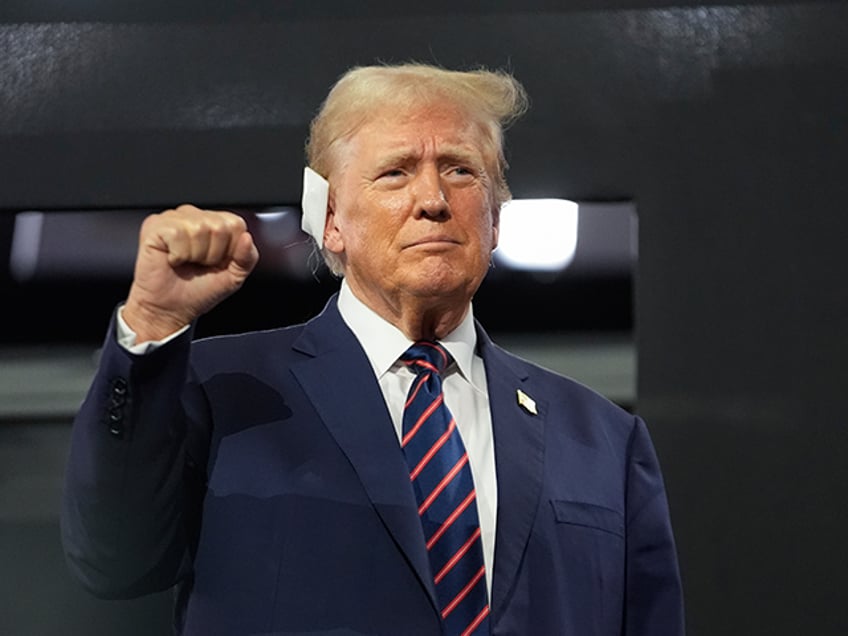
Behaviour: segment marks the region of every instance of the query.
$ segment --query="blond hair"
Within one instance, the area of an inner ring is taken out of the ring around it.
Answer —
[[[504,153],[503,131],[527,110],[528,100],[524,87],[507,72],[482,69],[455,71],[415,62],[396,65],[379,65],[354,67],[341,76],[332,88],[311,124],[306,150],[308,166],[327,178],[337,165],[340,146],[357,132],[380,108],[390,105],[400,110],[435,103],[448,103],[460,107],[481,125],[485,153],[494,163],[487,168],[492,172],[494,203],[498,208],[511,197],[505,176],[507,165]],[[324,257],[331,269],[337,274],[340,265],[334,255],[324,250]]]

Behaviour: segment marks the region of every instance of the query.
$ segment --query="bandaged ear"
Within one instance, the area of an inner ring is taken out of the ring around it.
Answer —
[[[302,202],[302,220],[301,224],[302,230],[314,238],[319,248],[323,248],[323,238],[327,214],[329,190],[329,184],[327,180],[309,167],[305,167],[304,172]]]

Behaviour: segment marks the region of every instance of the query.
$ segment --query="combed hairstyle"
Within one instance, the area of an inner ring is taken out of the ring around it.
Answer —
[[[466,71],[447,70],[433,65],[412,62],[398,65],[379,65],[354,67],[341,76],[329,92],[311,125],[306,150],[307,164],[319,174],[329,178],[339,158],[340,147],[381,108],[391,105],[399,110],[444,103],[456,105],[478,122],[483,132],[486,156],[495,158],[495,165],[487,167],[492,172],[494,202],[498,208],[511,197],[505,176],[507,165],[504,152],[503,131],[527,110],[528,100],[524,87],[511,75],[505,71],[481,69]],[[339,274],[340,266],[332,254],[324,250],[324,257],[333,272]]]

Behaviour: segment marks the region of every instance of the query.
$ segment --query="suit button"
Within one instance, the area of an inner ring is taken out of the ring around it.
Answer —
[[[127,381],[123,378],[118,377],[114,380],[112,386],[112,392],[114,396],[126,396],[128,389],[128,385]]]
[[[122,409],[114,407],[108,410],[107,418],[108,430],[114,437],[121,438],[123,435],[123,414]]]
[[[128,392],[128,384],[126,379],[118,377],[112,382],[110,403],[106,418],[107,422],[107,426],[110,434],[119,439],[123,437],[124,431],[123,423],[125,406]]]

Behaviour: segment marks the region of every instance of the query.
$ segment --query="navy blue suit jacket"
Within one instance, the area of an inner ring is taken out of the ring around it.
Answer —
[[[189,332],[145,357],[121,350],[109,333],[96,377],[74,423],[62,509],[62,538],[70,568],[86,587],[103,598],[129,598],[176,586],[176,630],[186,635],[299,634],[436,636],[440,633],[434,592],[408,471],[378,385],[365,354],[341,318],[333,298],[322,313],[307,324],[283,329],[195,341]],[[479,348],[487,373],[493,424],[498,490],[497,527],[491,605],[493,634],[545,636],[677,636],[683,633],[681,585],[661,472],[644,423],[584,386],[515,357],[496,346],[478,326]],[[536,401],[536,414],[518,405],[518,388]]]

